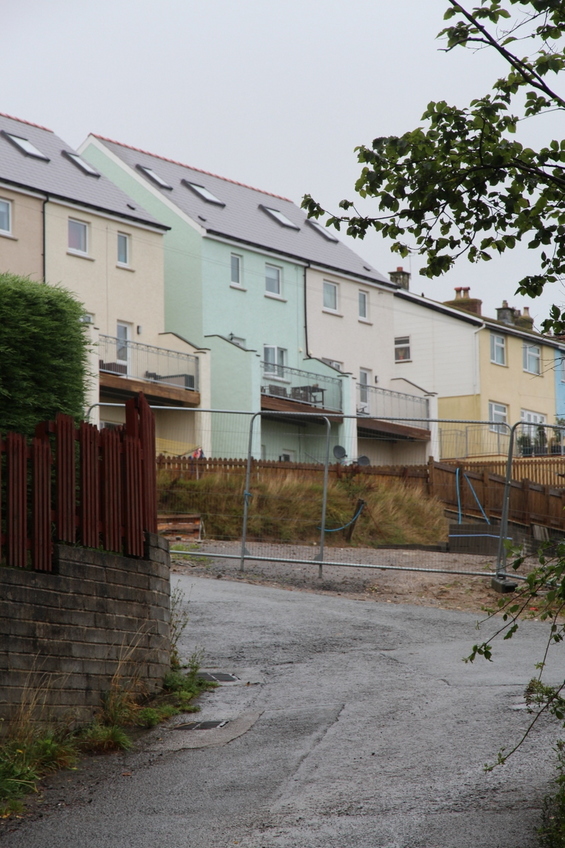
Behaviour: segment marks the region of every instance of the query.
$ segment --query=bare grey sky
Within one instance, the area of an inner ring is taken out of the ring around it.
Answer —
[[[441,52],[435,37],[441,26],[446,0],[201,0],[96,0],[29,0],[21,4],[0,0],[3,64],[13,72],[4,76],[0,98],[0,111],[47,126],[76,148],[90,131],[289,197],[298,203],[307,191],[328,208],[336,209],[340,198],[354,198],[353,186],[359,170],[353,149],[379,135],[400,134],[417,126],[428,101],[444,99],[459,106],[484,93],[503,70],[502,61],[489,53]],[[373,234],[350,245],[385,274],[401,263],[413,271],[412,290],[439,300],[451,297],[455,285],[470,285],[472,294],[484,299],[484,311],[491,315],[504,297],[517,306],[529,305],[538,321],[545,316],[549,303],[564,301],[561,285],[537,301],[513,296],[519,276],[536,270],[535,258],[526,251],[474,266],[462,259],[454,270],[437,282],[418,277],[419,260],[400,260],[380,236]],[[555,135],[560,129],[557,122],[547,130]]]

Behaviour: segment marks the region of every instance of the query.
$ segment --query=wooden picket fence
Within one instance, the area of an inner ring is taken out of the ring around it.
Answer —
[[[70,415],[58,415],[56,420],[38,425],[31,443],[21,434],[9,433],[0,442],[0,560],[12,567],[26,568],[30,564],[37,571],[52,571],[53,542],[74,544],[141,557],[144,553],[144,532],[157,532],[157,522],[154,415],[142,393],[126,402],[126,424],[121,428],[99,430],[96,426],[82,422],[77,429]]]
[[[512,479],[517,480],[527,479],[535,483],[558,488],[565,485],[565,455],[554,455],[556,456],[518,457],[513,459],[512,468]],[[506,472],[506,459],[502,458],[495,459],[488,458],[477,460],[445,460],[449,464],[459,465],[468,470],[487,469],[494,474],[505,476]]]
[[[330,480],[353,475],[358,483],[375,481],[385,486],[397,481],[406,486],[419,489],[422,493],[440,500],[450,512],[470,518],[483,518],[483,513],[493,522],[501,519],[505,483],[505,464],[499,469],[500,473],[493,472],[486,463],[481,462],[474,468],[468,463],[438,462],[431,458],[426,465],[408,466],[343,466],[335,463],[329,467]],[[565,529],[565,489],[525,479],[512,479],[510,492],[509,521],[525,525],[537,524],[558,529]],[[166,457],[160,456],[157,460],[157,470],[168,472],[166,476],[199,479],[209,474],[245,475],[247,459],[198,459]],[[252,482],[283,474],[301,479],[310,478],[322,481],[323,465],[314,463],[295,463],[257,460],[252,461]]]

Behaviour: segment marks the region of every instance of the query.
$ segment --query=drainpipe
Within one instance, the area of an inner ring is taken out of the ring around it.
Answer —
[[[43,282],[46,283],[46,225],[46,213],[45,209],[46,205],[50,200],[49,195],[45,195],[45,198],[42,205],[42,235],[43,241],[42,268]]]
[[[304,285],[304,329],[305,351],[305,357],[306,359],[310,358],[309,346],[308,337],[308,326],[307,317],[308,313],[307,308],[307,271],[309,267],[309,264],[304,267],[303,277]]]

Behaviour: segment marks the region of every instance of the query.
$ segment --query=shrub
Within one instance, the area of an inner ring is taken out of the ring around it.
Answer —
[[[0,359],[2,363],[0,374],[0,427],[2,431],[12,430],[31,435],[36,424],[61,412],[80,419],[84,408],[88,342],[85,332],[85,325],[79,321],[85,309],[64,289],[34,282],[26,278],[4,273],[0,275]]]

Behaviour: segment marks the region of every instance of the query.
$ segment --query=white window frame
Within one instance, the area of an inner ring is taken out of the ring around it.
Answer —
[[[411,356],[410,336],[403,336],[401,337],[395,337],[394,342],[394,355],[395,363],[409,362],[412,361]],[[402,355],[402,351],[407,351],[407,356]]]
[[[230,286],[238,288],[243,288],[243,284],[242,280],[243,276],[243,256],[236,253],[230,253]],[[237,268],[237,275],[234,274],[234,264]],[[233,279],[235,275],[238,279]]]
[[[285,380],[285,369],[287,366],[287,349],[272,345],[263,345],[263,367],[264,373],[270,379],[281,380]]]
[[[358,290],[358,314],[359,320],[364,321],[369,321],[369,292],[362,290]]]
[[[130,235],[122,232],[117,232],[117,262],[118,266],[125,267],[130,267]],[[124,240],[126,257],[125,260],[120,259],[120,239]]]
[[[525,341],[523,344],[523,370],[525,372],[539,376],[541,375],[541,346],[537,344],[532,344]]]
[[[531,410],[521,409],[521,422],[523,422],[521,430],[524,435],[528,435],[533,441],[537,435],[537,425],[548,425],[547,417],[545,414],[536,412]]]
[[[0,234],[5,235],[12,235],[12,201],[5,198],[0,198],[0,204],[6,204],[6,208],[7,220],[8,225],[7,228],[0,227]]]
[[[359,373],[359,401],[364,404],[369,404],[369,395],[368,388],[371,384],[372,380],[372,372],[370,369],[360,368]]]
[[[87,222],[72,218],[68,218],[68,252],[80,256],[89,256],[89,224]],[[84,240],[85,248],[84,250],[71,246],[71,225],[76,225],[81,228],[84,233]]]
[[[339,284],[327,280],[323,280],[323,311],[332,313],[339,314],[339,307],[340,303],[339,296]]]
[[[278,298],[282,298],[282,267],[274,265],[270,263],[265,263],[265,294],[268,296]],[[269,283],[273,281],[276,280],[276,289],[269,288]],[[276,272],[275,276],[269,277],[269,272]]]
[[[490,359],[491,363],[506,367],[506,336],[497,333],[491,332],[490,337]]]
[[[322,361],[326,364],[330,366],[339,371],[343,371],[343,362],[338,361],[330,359],[325,357],[321,357]]]
[[[117,341],[116,346],[116,362],[122,364],[126,364],[126,374],[128,374],[130,370],[130,353],[129,342],[131,342],[131,335],[132,325],[123,321],[118,321],[116,327],[116,337]],[[120,354],[125,346],[126,358],[120,358]],[[121,330],[126,332],[121,334]]]
[[[497,402],[489,401],[488,406],[488,413],[489,427],[490,431],[498,433],[508,433],[508,427],[506,426],[500,427],[500,424],[507,425],[508,421],[508,405]]]

